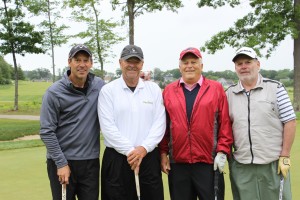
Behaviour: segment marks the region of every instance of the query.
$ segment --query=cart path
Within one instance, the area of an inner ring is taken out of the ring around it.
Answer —
[[[28,115],[6,115],[0,114],[0,118],[7,119],[13,119],[28,120],[40,120],[40,116]]]

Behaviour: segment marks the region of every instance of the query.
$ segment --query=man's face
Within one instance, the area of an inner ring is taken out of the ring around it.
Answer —
[[[77,80],[86,79],[87,76],[91,67],[92,67],[92,61],[90,57],[86,52],[82,51],[80,51],[72,58],[68,60],[68,62],[71,72],[71,76]]]
[[[242,83],[244,82],[247,83],[252,83],[253,85],[254,81],[256,83],[260,67],[260,62],[256,59],[254,59],[250,57],[245,55],[240,55],[235,61],[235,70],[237,75]]]
[[[119,60],[119,61],[122,72],[123,78],[126,80],[138,80],[139,78],[140,72],[142,69],[143,65],[143,61],[135,57],[132,57],[126,60],[122,59]]]
[[[179,67],[182,77],[184,81],[185,82],[189,84],[193,84],[197,82],[200,78],[202,71],[203,68],[202,59],[195,56],[196,55],[190,54],[186,54],[182,59],[180,62]]]

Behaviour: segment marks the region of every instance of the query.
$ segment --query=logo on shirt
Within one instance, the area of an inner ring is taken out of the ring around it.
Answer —
[[[143,101],[143,103],[148,104],[153,104],[153,102],[151,101]]]

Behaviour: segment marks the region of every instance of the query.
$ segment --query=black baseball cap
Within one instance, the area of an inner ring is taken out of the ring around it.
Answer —
[[[89,55],[92,59],[92,54],[90,50],[86,45],[82,44],[76,44],[76,45],[72,47],[69,53],[69,59],[73,58],[79,51],[84,51],[89,54]]]
[[[143,60],[144,59],[143,52],[141,48],[135,45],[129,45],[125,46],[121,53],[121,54],[120,58],[126,60],[132,57],[137,57],[139,60]]]

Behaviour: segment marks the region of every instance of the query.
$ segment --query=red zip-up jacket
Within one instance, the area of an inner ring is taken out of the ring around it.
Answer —
[[[231,147],[233,142],[231,123],[228,112],[228,104],[226,95],[222,86],[219,82],[207,79],[204,77],[203,82],[197,95],[194,104],[189,124],[186,109],[186,103],[183,88],[184,86],[180,84],[179,80],[167,85],[163,92],[164,103],[167,113],[167,128],[164,136],[159,145],[160,152],[169,154],[170,162],[181,163],[195,163],[199,162],[211,164],[214,162],[214,158],[217,152],[223,152],[230,156]]]

